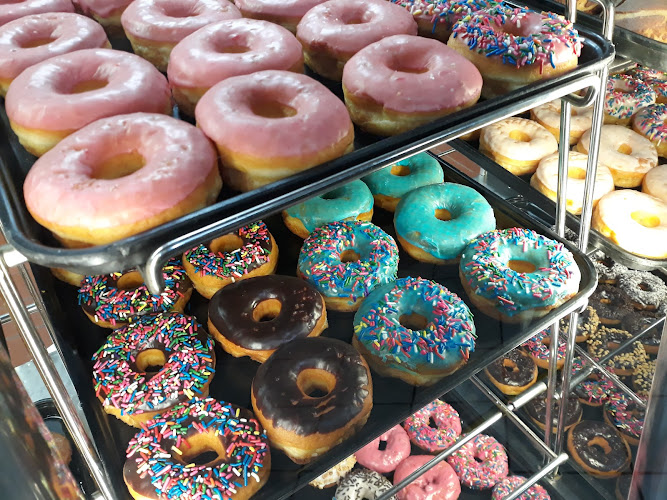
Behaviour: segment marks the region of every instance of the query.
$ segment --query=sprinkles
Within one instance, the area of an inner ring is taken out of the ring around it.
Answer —
[[[447,462],[452,466],[463,485],[475,490],[489,489],[508,475],[508,458],[504,448],[494,437],[483,434],[479,434],[457,451],[447,458]]]
[[[608,378],[601,374],[597,374],[590,378],[585,380],[576,386],[573,391],[582,403],[592,406],[599,406],[606,402],[615,387],[612,381]],[[572,373],[573,376],[583,369],[585,362],[580,358],[575,358],[573,362]]]
[[[544,342],[549,342],[551,339],[551,329],[549,328],[543,330],[531,338],[521,346],[529,355],[542,361],[548,361],[550,358],[550,346]],[[559,363],[563,362],[568,343],[559,334],[558,341],[558,345],[557,360]]]
[[[605,106],[605,114],[620,120],[628,119],[639,109],[654,103],[656,98],[655,92],[645,83],[629,75],[623,74],[616,74],[608,77],[606,85]]]
[[[450,27],[459,20],[468,15],[479,10],[484,9],[497,4],[499,2],[486,0],[390,0],[394,3],[406,9],[415,17],[429,20],[433,26],[432,32],[435,32],[437,25],[443,23]]]
[[[624,393],[617,391],[612,391],[605,405],[605,409],[606,415],[610,423],[616,427],[623,434],[628,435],[632,438],[639,439],[643,428],[644,422],[645,412],[640,408]]]
[[[644,107],[637,112],[633,119],[633,127],[658,147],[662,144],[667,142],[667,104],[652,104],[652,105]]]
[[[413,443],[428,452],[431,453],[443,450],[452,446],[461,434],[462,430],[460,417],[458,413],[452,406],[445,402],[438,399],[430,403],[406,419],[402,425]],[[433,428],[429,424],[432,418],[437,427]]]
[[[492,500],[502,500],[507,497],[519,487],[526,482],[526,478],[522,476],[508,476],[495,485],[492,492]],[[550,497],[545,488],[538,484],[533,484],[528,490],[518,497],[518,500],[550,500]]]

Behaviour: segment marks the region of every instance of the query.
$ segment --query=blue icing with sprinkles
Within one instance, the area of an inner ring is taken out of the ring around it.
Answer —
[[[400,161],[393,165],[374,172],[362,178],[374,196],[379,195],[395,198],[400,198],[408,192],[414,189],[425,185],[442,183],[444,179],[444,172],[436,159],[427,153],[421,153]]]

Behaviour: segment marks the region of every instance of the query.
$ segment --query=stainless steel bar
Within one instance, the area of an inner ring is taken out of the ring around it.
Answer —
[[[541,479],[545,477],[555,470],[569,459],[569,457],[566,453],[562,453],[529,478],[520,486],[509,495],[502,500],[515,500],[521,496],[527,490]]]
[[[9,323],[12,321],[11,316],[9,313],[4,314],[0,315],[0,324],[4,325]],[[26,306],[26,309],[29,314],[33,314],[33,313],[37,312],[37,308],[35,304],[34,303]]]
[[[6,262],[8,267],[13,267],[22,263],[27,262],[27,258],[20,253],[12,247],[8,245],[4,245],[0,248],[0,252],[2,255],[2,259]]]
[[[588,87],[584,95],[572,94],[562,97],[562,99],[570,103],[574,106],[584,108],[590,106],[593,102],[596,96],[597,92],[597,87]]]
[[[545,422],[552,422],[554,406],[554,396],[556,392],[557,368],[557,356],[559,340],[559,321],[551,325],[551,341],[549,350],[550,354],[547,378],[547,387],[545,415]],[[545,425],[544,434],[544,441],[547,447],[551,447],[552,443],[553,425]]]
[[[560,453],[563,448],[563,442],[565,434],[566,413],[568,405],[566,404],[567,400],[567,396],[570,392],[570,382],[574,353],[576,342],[576,335],[579,317],[578,312],[574,312],[570,316],[566,339],[567,345],[565,352],[564,364],[561,375],[561,384],[559,412],[557,421],[556,438],[554,447],[555,453]]]

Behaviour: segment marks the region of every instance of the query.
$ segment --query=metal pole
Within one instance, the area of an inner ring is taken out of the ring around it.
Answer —
[[[529,478],[521,485],[509,495],[502,500],[515,500],[519,497],[538,481],[548,475],[553,471],[557,470],[559,466],[567,461],[569,457],[566,453],[561,453],[547,465]]]

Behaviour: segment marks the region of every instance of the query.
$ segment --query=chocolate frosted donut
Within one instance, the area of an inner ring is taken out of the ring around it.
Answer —
[[[599,251],[592,255],[594,266],[598,274],[598,283],[616,284],[620,276],[629,271],[627,267],[614,261],[603,253]]]
[[[638,365],[633,376],[632,383],[637,395],[645,399],[648,399],[651,389],[656,368],[657,360],[652,360]]]
[[[535,383],[538,372],[537,367],[533,359],[519,350],[515,349],[497,359],[486,368],[485,372],[495,386],[505,394],[510,395],[516,395]]]
[[[618,346],[633,336],[629,332],[615,328],[601,327],[598,331],[590,336],[587,341],[587,349],[590,355],[596,359],[602,358],[618,347]],[[631,346],[610,359],[607,364],[616,375],[628,376],[633,374],[636,367],[647,360],[647,356],[642,344],[638,341],[634,341]]]
[[[656,308],[667,300],[667,285],[657,276],[649,272],[635,271],[630,271],[619,277],[619,288],[624,297],[631,302],[635,308],[652,310]]]
[[[621,328],[635,335],[645,330],[656,322],[659,318],[663,316],[652,311],[634,311],[624,317],[621,323]],[[657,354],[660,344],[662,333],[662,325],[652,327],[648,333],[642,336],[640,340],[647,354]]]
[[[546,415],[546,394],[543,393],[526,404],[526,411],[531,419],[542,429],[545,429]],[[581,420],[583,412],[580,402],[576,397],[568,397],[568,401],[566,409],[565,426],[566,430]],[[552,413],[552,426],[553,432],[556,432],[560,407],[560,400],[555,400]]]
[[[209,331],[225,350],[236,357],[248,356],[257,361],[263,362],[280,346],[293,340],[318,335],[327,327],[327,317],[324,299],[314,287],[306,282],[295,277],[267,275],[239,281],[219,290],[212,298],[209,305]]]
[[[630,450],[628,445],[613,427],[606,423],[597,421],[581,421],[569,430],[567,442],[568,449],[574,460],[590,474],[600,477],[615,477],[628,467],[630,460]]]
[[[591,296],[589,301],[590,305],[594,308],[598,315],[601,323],[608,325],[618,325],[624,316],[630,313],[632,309],[626,301],[621,295],[620,291],[616,286],[604,284],[599,284],[596,290]]]
[[[586,341],[588,337],[596,332],[600,326],[600,319],[594,308],[589,305],[579,316],[576,333],[576,342],[582,342]],[[560,331],[561,335],[565,335],[569,327],[569,316],[560,321]]]

